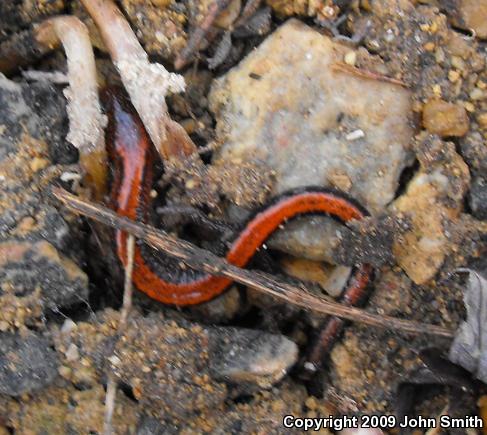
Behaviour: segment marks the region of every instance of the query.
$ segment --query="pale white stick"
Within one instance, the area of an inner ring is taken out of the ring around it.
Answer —
[[[92,149],[96,147],[104,146],[104,129],[106,122],[100,107],[94,55],[87,28],[78,18],[71,16],[59,16],[45,21],[42,25],[46,29],[51,29],[62,44],[67,56],[69,88],[65,90],[65,95],[68,101],[68,113],[70,124],[70,131],[67,138],[77,149]]]
[[[111,0],[80,0],[97,25],[103,38],[105,44],[119,73],[132,102],[143,122],[154,144],[163,158],[171,158],[171,153],[167,141],[168,129],[173,121],[169,118],[165,97],[169,93],[183,92],[185,88],[184,78],[180,75],[168,72],[161,64],[150,62],[146,53],[125,18]]]
[[[59,16],[44,21],[39,27],[38,31],[45,35],[49,35],[49,39],[55,42],[60,41],[64,48],[67,57],[69,87],[63,91],[68,102],[67,110],[69,119],[69,132],[66,138],[80,151],[80,163],[83,169],[91,179],[88,184],[95,189],[95,196],[99,198],[102,194],[105,186],[106,162],[106,155],[104,139],[104,129],[106,125],[106,118],[102,113],[99,100],[95,61],[92,47],[87,28],[78,18],[71,16]]]
[[[135,240],[133,235],[129,235],[127,239],[127,266],[125,270],[124,292],[122,309],[121,311],[119,324],[117,330],[118,338],[122,333],[126,326],[132,305],[132,293],[133,291],[132,280],[134,253],[134,248]],[[110,435],[113,433],[112,422],[113,414],[115,406],[116,392],[116,382],[113,370],[111,370],[108,374],[107,388],[105,402],[104,435]]]

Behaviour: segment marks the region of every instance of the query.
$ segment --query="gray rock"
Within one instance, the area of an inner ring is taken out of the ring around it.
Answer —
[[[136,435],[175,435],[180,433],[180,428],[179,428],[173,424],[167,423],[161,423],[156,419],[148,416],[144,416],[140,421],[138,425]]]
[[[469,204],[471,208],[473,214],[477,219],[486,220],[487,218],[487,182],[484,178],[478,177],[474,177],[471,183],[469,197]]]
[[[364,77],[349,71],[337,70],[335,66],[342,63],[351,49],[337,43],[295,20],[290,20],[279,28],[237,66],[213,84],[210,96],[210,107],[217,117],[217,133],[223,144],[215,158],[216,162],[229,161],[261,161],[275,173],[274,195],[289,189],[309,185],[328,186],[341,189],[357,199],[373,213],[380,213],[394,197],[401,172],[411,161],[412,153],[409,147],[413,133],[412,124],[409,117],[412,112],[409,91],[398,85]],[[312,242],[313,259],[329,257],[328,231],[322,231],[317,224],[311,231],[311,236],[296,235],[301,229],[294,228],[295,247],[291,249],[279,247],[294,255],[300,250],[307,252],[310,238],[318,242]],[[321,246],[322,252],[316,252],[315,246]]]
[[[215,328],[210,331],[210,371],[213,378],[219,380],[253,389],[268,388],[283,378],[291,367],[296,363],[298,355],[298,348],[296,344],[284,336],[254,330],[235,328]]]
[[[74,163],[77,159],[77,152],[65,139],[67,131],[67,124],[66,103],[61,91],[50,84],[45,82],[30,84],[22,84],[9,80],[0,73],[0,106],[2,110],[0,114],[0,124],[3,130],[0,136],[0,161],[8,154],[17,150],[17,144],[23,133],[27,133],[36,139],[45,141],[49,150],[50,157],[56,162],[63,163]]]
[[[46,387],[51,384],[57,375],[58,361],[56,354],[50,347],[51,343],[46,339],[40,336],[30,333],[24,337],[20,334],[6,333],[0,335],[0,393],[12,396],[16,396]]]
[[[55,309],[61,306],[68,306],[85,300],[88,296],[88,276],[78,268],[74,262],[60,254],[51,244],[45,241],[40,241],[35,243],[11,241],[0,243],[0,297],[3,293],[2,285],[18,296],[24,296],[32,294],[37,289],[41,289],[42,303],[46,308]]]
[[[269,247],[288,253],[298,258],[306,258],[311,260],[328,262],[333,264],[335,259],[334,251],[341,243],[345,239],[351,237],[351,230],[344,226],[338,226],[336,222],[324,216],[311,216],[307,217],[298,218],[287,223],[285,227],[285,231],[276,231],[270,238],[267,243]]]

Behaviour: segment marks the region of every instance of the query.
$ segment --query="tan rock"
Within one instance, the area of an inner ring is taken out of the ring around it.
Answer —
[[[457,0],[453,2],[453,6],[451,14],[454,24],[466,30],[473,30],[478,38],[483,39],[487,39],[487,0]]]
[[[397,212],[408,215],[411,219],[411,230],[407,232],[395,243],[393,251],[398,263],[412,281],[417,284],[425,284],[435,276],[449,251],[449,242],[444,230],[444,223],[450,221],[455,221],[458,217],[462,208],[462,197],[468,186],[470,177],[467,165],[457,153],[453,151],[453,144],[449,147],[445,145],[450,156],[449,162],[442,162],[433,168],[423,168],[409,183],[406,193],[394,202],[392,209]],[[447,207],[445,199],[449,199]],[[456,191],[455,196],[450,193]]]
[[[336,297],[340,295],[350,276],[351,268],[344,266],[331,267],[321,262],[305,259],[290,257],[286,257],[282,260],[281,264],[286,274],[290,275],[304,281],[309,281],[318,284],[325,292],[334,297]]]
[[[284,0],[267,0],[266,3],[274,10],[276,14],[283,16],[302,15],[307,15],[308,9],[307,0],[290,0],[292,1]]]
[[[487,128],[487,113],[485,112],[478,115],[477,116],[477,120],[481,128]]]
[[[434,99],[428,101],[425,105],[423,111],[423,125],[430,133],[437,134],[442,137],[447,137],[451,136],[460,137],[465,135],[469,129],[469,119],[465,107],[439,99]]]
[[[417,284],[422,284],[433,278],[439,268],[443,263],[445,255],[445,247],[447,240],[443,230],[442,222],[444,210],[435,203],[437,194],[433,179],[425,174],[420,174],[413,179],[409,185],[407,192],[395,204],[396,210],[411,213],[413,229],[404,235],[402,240],[394,246],[394,252],[399,264],[411,279]]]

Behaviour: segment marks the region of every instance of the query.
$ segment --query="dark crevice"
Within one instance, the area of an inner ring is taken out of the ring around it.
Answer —
[[[419,160],[415,159],[412,165],[405,167],[401,174],[399,178],[398,187],[395,193],[394,200],[398,198],[404,194],[406,190],[409,183],[418,171],[420,167]]]
[[[120,382],[118,386],[119,386],[120,390],[124,393],[124,395],[132,401],[138,403],[138,401],[135,396],[132,388],[130,385],[124,382]]]
[[[453,25],[450,25],[450,29],[459,34],[473,38],[473,34],[472,31],[463,29]]]

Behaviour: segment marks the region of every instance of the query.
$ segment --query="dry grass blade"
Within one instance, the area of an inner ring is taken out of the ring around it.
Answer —
[[[125,272],[123,304],[117,331],[117,336],[120,337],[124,330],[130,313],[132,302],[132,295],[133,289],[132,282],[132,278],[134,259],[134,245],[135,241],[134,236],[129,235],[127,242],[127,253],[128,263]],[[108,376],[105,404],[104,435],[111,435],[113,432],[112,424],[113,414],[115,406],[116,392],[117,387],[115,377],[113,371],[109,371]]]
[[[194,31],[190,38],[187,45],[178,56],[174,63],[176,70],[179,70],[185,66],[189,61],[191,57],[198,49],[202,41],[205,37],[216,19],[223,10],[229,5],[231,0],[216,0],[210,7],[207,14],[203,20]]]
[[[70,210],[112,227],[118,228],[143,240],[151,246],[179,259],[192,268],[204,271],[211,274],[224,276],[262,292],[273,295],[292,304],[314,311],[381,328],[401,331],[416,335],[428,334],[448,338],[453,338],[453,331],[439,326],[404,320],[388,316],[382,316],[369,313],[361,309],[345,306],[338,303],[328,301],[309,293],[306,289],[287,284],[263,273],[242,269],[232,265],[223,258],[217,256],[188,242],[170,236],[165,233],[150,226],[141,224],[119,216],[108,208],[85,201],[60,188],[53,188],[53,194],[59,200]]]
[[[366,79],[375,80],[393,84],[401,86],[407,88],[407,84],[401,80],[390,77],[371,71],[363,69],[358,68],[341,62],[337,62],[331,65],[332,70],[339,72],[347,73],[353,75]]]

